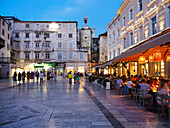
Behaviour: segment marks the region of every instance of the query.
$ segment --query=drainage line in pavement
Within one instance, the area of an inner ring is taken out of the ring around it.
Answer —
[[[124,128],[124,126],[112,115],[109,111],[96,97],[85,87],[84,88],[87,93],[98,107],[109,121],[112,125],[113,127],[118,128]]]

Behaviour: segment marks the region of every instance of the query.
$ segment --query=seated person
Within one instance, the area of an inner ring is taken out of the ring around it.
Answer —
[[[122,87],[123,83],[122,77],[121,77],[117,80],[118,88],[124,88]]]
[[[148,90],[152,90],[151,87],[152,86],[148,86],[150,85],[146,83],[145,79],[143,79],[142,78],[141,83],[138,84],[142,87],[139,89],[144,90],[144,94],[145,96],[148,92]]]
[[[168,82],[163,81],[165,82],[161,83],[161,86],[159,87],[157,92],[162,95],[167,95],[167,94],[169,91],[169,86],[170,82],[166,81]]]
[[[130,88],[131,88],[131,87],[133,83],[132,84],[132,79],[129,79],[127,82],[127,87]]]

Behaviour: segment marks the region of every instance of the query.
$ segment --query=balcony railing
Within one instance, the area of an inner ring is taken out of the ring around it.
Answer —
[[[16,60],[12,58],[8,57],[0,57],[0,62],[1,64],[5,63],[3,64],[7,63],[10,64],[8,63],[15,64],[16,64]]]

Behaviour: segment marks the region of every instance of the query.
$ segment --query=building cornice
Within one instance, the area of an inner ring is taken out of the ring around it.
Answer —
[[[108,29],[112,24],[120,15],[117,14],[108,25],[106,28]]]
[[[118,14],[120,14],[128,4],[130,1],[131,0],[124,0],[120,7],[119,8],[116,12]]]

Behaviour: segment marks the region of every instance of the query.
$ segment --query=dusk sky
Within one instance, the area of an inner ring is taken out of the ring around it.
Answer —
[[[5,16],[14,16],[19,19],[22,20],[33,20],[44,21],[42,20],[49,21],[78,21],[78,28],[81,28],[83,25],[83,19],[85,15],[86,14],[88,18],[89,22],[88,20],[89,27],[92,27],[96,29],[96,36],[97,38],[99,34],[103,33],[107,30],[106,27],[116,14],[117,9],[118,9],[122,2],[122,0],[1,0],[0,5],[0,15]]]

